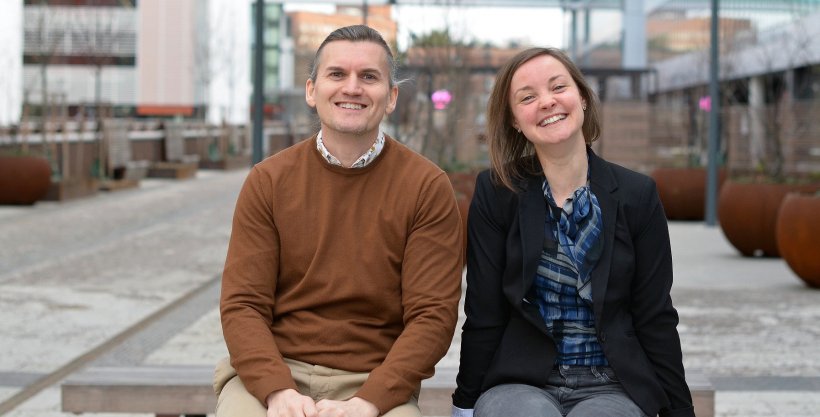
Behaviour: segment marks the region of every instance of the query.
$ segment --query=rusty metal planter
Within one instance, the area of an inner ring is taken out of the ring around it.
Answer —
[[[462,239],[464,255],[464,261],[466,265],[467,225],[467,218],[476,183],[478,172],[449,172],[448,176],[454,189],[457,203],[461,217],[462,223]]]
[[[705,168],[659,168],[652,171],[651,176],[656,182],[658,191],[667,219],[672,220],[703,220],[705,216],[705,198],[707,173]],[[718,185],[722,185],[726,177],[725,170],[719,170]]]
[[[812,193],[820,188],[820,184],[793,184],[748,182],[748,183],[728,180],[723,184],[718,200],[718,218],[722,231],[731,244],[744,256],[755,256],[780,257],[775,234],[778,211],[785,196],[791,192],[799,192]]]
[[[791,193],[786,196],[781,205],[778,215],[776,227],[777,244],[782,257],[799,278],[811,287],[820,288],[820,218],[817,217],[820,212],[820,196],[806,195]]]
[[[51,169],[48,161],[44,158],[32,156],[0,156],[0,204],[30,205],[43,198],[47,192],[51,181]]]

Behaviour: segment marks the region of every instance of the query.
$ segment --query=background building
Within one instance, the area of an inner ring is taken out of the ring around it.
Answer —
[[[212,123],[246,123],[249,118],[250,74],[250,50],[248,46],[250,10],[246,2],[226,0],[180,0],[171,2],[159,0],[139,0],[138,80],[137,113],[142,116],[195,115]]]
[[[289,21],[281,3],[265,3],[263,21],[264,28],[263,49],[263,63],[264,101],[268,107],[265,112],[268,117],[281,114],[282,110],[283,95],[293,94],[293,42],[289,34]],[[251,29],[251,52],[255,47],[255,36],[256,10],[255,5],[251,4],[251,13],[253,17]]]
[[[22,8],[23,74],[16,105],[14,93],[5,95],[9,109],[2,112],[13,124],[23,113],[34,119],[40,115],[72,118],[101,115],[141,117],[183,117],[217,123],[246,124],[250,117],[251,53],[253,49],[253,12],[256,2],[223,0],[6,0],[1,18],[8,23],[0,31],[11,46],[0,53],[12,68],[0,87],[14,90],[14,33],[15,11]],[[705,0],[598,0],[571,5],[557,0],[517,0],[511,3],[563,8],[564,20],[553,23],[572,28],[567,47],[604,103],[605,138],[596,145],[601,154],[635,169],[647,172],[673,154],[687,161],[702,160],[706,122],[701,105],[708,80],[709,1]],[[293,10],[279,0],[268,0],[264,5],[264,115],[289,135],[282,147],[315,130],[315,118],[304,102],[304,86],[316,48],[329,32],[341,26],[366,23],[381,32],[408,69],[409,82],[403,85],[398,109],[386,122],[386,129],[443,166],[456,167],[485,160],[482,136],[487,95],[498,67],[494,57],[506,54],[498,45],[484,45],[461,39],[450,39],[448,30],[444,44],[437,44],[432,33],[417,33],[406,50],[397,50],[398,17],[390,4],[400,4],[401,0],[373,5],[328,1],[324,13]],[[814,12],[820,11],[820,1],[723,0],[721,4],[721,73],[725,104],[761,108],[785,103],[786,98],[805,107],[817,96],[818,77]],[[727,136],[756,143],[770,134],[760,121],[774,118],[742,115],[761,111],[732,109],[740,115],[725,124]],[[451,93],[451,102],[443,109],[434,108],[430,95],[440,89]],[[791,131],[814,132],[811,117],[774,126],[794,126]],[[812,169],[816,163],[795,157],[792,165]],[[750,145],[753,156],[767,153],[762,145]],[[794,145],[804,153],[820,152],[809,145]]]
[[[38,1],[26,0],[24,8],[24,26],[23,43],[24,77],[22,89],[25,104],[31,107],[32,115],[51,115],[67,111],[71,116],[84,108],[91,116],[104,112],[109,115],[131,114],[136,103],[137,74],[136,70],[137,22],[137,13],[133,3],[129,1],[98,0],[86,2]]]
[[[698,50],[708,49],[710,44],[710,33],[711,17],[687,17],[683,11],[672,11],[670,12],[658,12],[651,14],[647,20],[647,30],[648,48],[651,54],[649,58],[650,62],[656,62],[680,54]],[[721,18],[718,24],[720,33],[727,39],[740,39],[754,36],[754,30],[751,19],[745,18]]]
[[[343,6],[337,6],[335,14],[329,14],[299,11],[288,13],[291,24],[291,37],[293,38],[295,55],[294,78],[294,85],[304,87],[307,79],[314,54],[321,43],[329,33],[340,27],[357,24],[366,24],[379,32],[397,54],[396,47],[397,23],[391,16],[391,6],[368,6],[366,16],[361,7]]]
[[[42,1],[26,0],[24,8],[24,67],[23,98],[35,115],[66,112],[70,117],[82,113],[86,116],[182,116],[197,117],[213,123],[245,123],[249,116],[250,73],[248,40],[250,12],[246,1],[216,0],[178,0],[174,1],[148,0],[87,0],[70,2],[55,0]]]
[[[820,107],[817,99],[820,94],[820,44],[816,40],[820,35],[820,10],[793,16],[794,20],[758,31],[753,20],[749,30],[727,31],[721,34],[719,68],[721,103],[721,151],[731,172],[763,175],[775,177],[816,175],[820,170],[820,127],[816,115]],[[657,146],[667,146],[677,154],[694,156],[696,164],[704,161],[709,113],[712,106],[708,96],[709,70],[708,48],[698,48],[654,63],[658,81],[652,86],[652,98],[659,112],[666,114],[668,119],[677,121],[667,126],[678,126],[673,129],[664,129],[672,142],[657,141]]]

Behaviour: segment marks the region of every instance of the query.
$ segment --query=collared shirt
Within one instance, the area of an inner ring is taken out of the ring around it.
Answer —
[[[381,152],[384,147],[385,139],[384,133],[380,131],[373,145],[348,168],[361,168],[366,166],[372,162]],[[323,156],[326,161],[332,165],[343,166],[343,165],[336,157],[331,154],[324,144],[322,138],[322,131],[320,130],[317,136],[316,143],[317,149]]]
[[[538,265],[535,287],[540,312],[557,345],[558,353],[557,363],[567,365],[609,365],[596,336],[595,325],[589,279],[590,270],[600,256],[600,207],[588,184],[576,190],[572,198],[568,199],[561,209],[557,207],[548,184],[545,179],[543,189],[548,211],[544,231],[552,236],[557,244],[545,245]]]

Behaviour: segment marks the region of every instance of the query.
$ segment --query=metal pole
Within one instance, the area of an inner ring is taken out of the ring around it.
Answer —
[[[591,35],[590,37],[591,29],[591,23],[590,8],[588,7],[584,9],[584,24],[583,45],[586,50],[591,44]],[[588,67],[591,53],[584,53],[583,63],[582,63],[584,67]]]
[[[254,54],[253,106],[253,126],[252,149],[252,160],[253,164],[261,162],[263,158],[263,127],[264,93],[264,64],[263,60],[264,54],[263,36],[264,32],[264,0],[256,0],[255,9],[255,31]]]
[[[577,20],[577,8],[573,6],[571,10],[571,18],[570,51],[570,57],[573,61],[577,61],[578,57]]]
[[[711,106],[710,111],[708,145],[707,181],[706,194],[705,221],[708,226],[715,226],[717,222],[717,201],[718,167],[719,161],[718,146],[720,138],[720,114],[719,67],[718,57],[719,49],[719,0],[711,0],[711,29],[710,52],[710,75],[709,90]]]
[[[644,0],[623,0],[623,15],[622,43],[621,47],[622,53],[622,66],[626,69],[646,69],[648,60],[647,57],[646,16]]]

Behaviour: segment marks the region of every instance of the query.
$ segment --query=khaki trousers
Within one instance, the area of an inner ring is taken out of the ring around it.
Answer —
[[[369,374],[349,372],[311,364],[285,358],[285,362],[289,367],[299,392],[303,395],[309,396],[316,401],[323,399],[338,400],[346,400],[352,397],[365,382]],[[216,417],[266,417],[267,408],[248,392],[234,369],[230,364],[229,358],[224,358],[217,364],[214,379],[214,390],[217,396]],[[407,403],[399,406],[384,414],[385,417],[422,417],[418,404],[418,392],[415,392]]]

